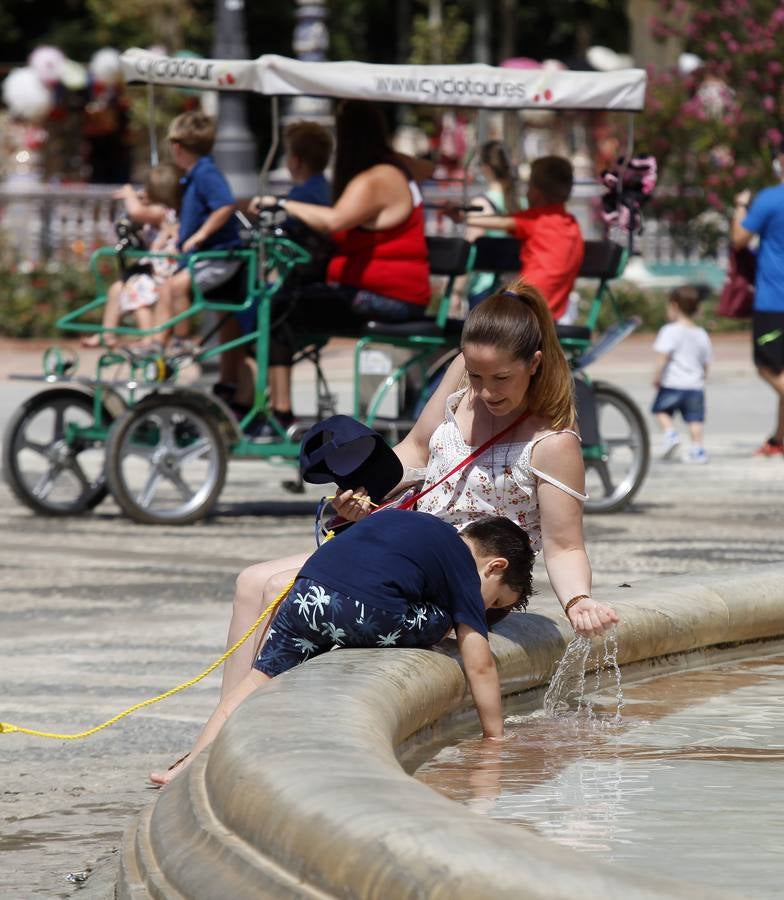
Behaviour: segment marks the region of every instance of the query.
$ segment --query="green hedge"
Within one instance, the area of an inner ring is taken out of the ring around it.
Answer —
[[[94,277],[85,268],[72,265],[40,265],[28,271],[0,264],[0,335],[21,338],[40,338],[61,337],[65,334],[56,328],[56,322],[62,315],[87,303],[94,297],[96,288]],[[642,319],[642,330],[655,331],[666,322],[666,291],[636,288],[621,283],[613,289],[624,316],[637,315]],[[748,321],[726,319],[715,316],[716,295],[706,299],[701,305],[696,321],[712,333],[748,329]],[[599,329],[603,330],[615,320],[610,302],[605,302],[599,321]],[[581,315],[587,314],[591,294],[585,292],[581,302]],[[101,321],[96,311],[90,320]]]
[[[61,266],[41,265],[28,270],[14,267],[0,266],[0,335],[18,338],[46,338],[65,335],[55,327],[57,320],[67,312],[74,310],[92,300],[96,290],[94,277],[83,268],[65,265]],[[100,321],[100,316],[93,315],[91,320]]]
[[[642,321],[640,330],[654,332],[667,322],[666,314],[668,291],[657,289],[641,289],[628,284],[619,284],[612,289],[621,311],[623,317],[638,315]],[[711,294],[700,305],[695,321],[711,333],[748,330],[750,320],[739,320],[720,317],[715,314],[719,296]],[[602,331],[614,322],[616,317],[610,302],[606,300],[603,304],[598,323],[598,330]],[[581,292],[580,314],[582,320],[587,314],[592,296],[589,291]]]

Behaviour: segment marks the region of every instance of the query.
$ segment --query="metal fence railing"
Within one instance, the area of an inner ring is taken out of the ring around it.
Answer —
[[[94,248],[116,242],[114,223],[123,211],[122,203],[112,198],[118,186],[106,185],[86,185],[16,184],[0,182],[0,259],[28,267],[43,264],[86,262]],[[696,230],[691,234],[681,229],[674,234],[666,222],[646,219],[643,233],[635,239],[635,247],[645,265],[653,269],[671,267],[675,270],[712,266],[718,273],[726,269],[727,239],[720,239],[716,252],[707,263]],[[569,205],[587,238],[601,237],[601,226],[597,217],[597,198],[602,188],[595,184],[577,182]],[[466,199],[460,186],[436,186],[426,188],[426,199],[430,201]],[[428,209],[428,232],[450,234],[457,226],[433,209]],[[283,180],[269,185],[275,194],[285,194],[289,185]]]

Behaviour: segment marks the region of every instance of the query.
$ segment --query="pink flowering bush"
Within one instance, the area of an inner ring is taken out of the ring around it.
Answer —
[[[745,187],[757,190],[776,181],[771,168],[775,145],[781,142],[784,119],[784,5],[778,0],[660,0],[659,15],[650,22],[652,33],[659,38],[677,37],[685,50],[700,58],[702,65],[685,75],[674,69],[649,71],[648,104],[638,123],[636,149],[653,153],[659,162],[659,186],[649,214],[668,219],[674,228],[693,232],[695,220],[710,209],[728,217],[735,193]],[[716,232],[715,215],[704,217],[713,223],[702,237],[709,251]]]

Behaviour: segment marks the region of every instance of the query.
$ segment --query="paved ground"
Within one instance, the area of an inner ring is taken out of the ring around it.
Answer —
[[[247,563],[311,546],[312,508],[321,491],[313,487],[305,497],[288,495],[280,486],[286,471],[270,464],[237,461],[230,465],[228,483],[214,517],[187,529],[139,527],[122,518],[110,500],[87,518],[38,519],[16,504],[5,485],[0,485],[0,720],[62,732],[79,731],[192,676],[220,654],[230,611],[234,575]],[[219,675],[90,738],[75,742],[45,741],[18,735],[0,735],[0,897],[18,900],[36,897],[108,897],[120,835],[130,816],[155,797],[145,781],[148,770],[168,763],[186,749],[217,696]],[[773,411],[773,396],[756,378],[748,361],[748,339],[742,335],[716,339],[717,359],[710,386],[708,440],[711,463],[703,468],[656,461],[636,503],[625,513],[587,518],[586,531],[600,597],[602,585],[629,584],[657,575],[734,569],[784,559],[780,530],[784,460],[751,459],[750,452],[767,432]],[[646,409],[650,402],[650,336],[635,336],[595,366],[594,373],[624,386]],[[3,380],[10,371],[38,372],[39,362],[26,345],[0,342],[0,425],[38,385]],[[327,366],[346,397],[346,348],[335,347]],[[540,571],[538,605],[552,604]],[[81,886],[67,881],[69,873],[91,873]]]

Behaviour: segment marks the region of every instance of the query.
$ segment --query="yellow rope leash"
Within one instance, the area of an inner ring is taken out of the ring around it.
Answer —
[[[261,614],[242,636],[212,664],[197,676],[159,695],[136,704],[128,708],[106,721],[88,730],[72,734],[61,734],[31,729],[0,721],[0,734],[20,733],[43,738],[62,740],[75,740],[90,736],[106,728],[134,712],[163,700],[197,683],[209,675],[240,647],[256,630],[267,615],[271,615],[277,607],[287,595],[296,580],[292,580],[273,602],[269,604]]]

